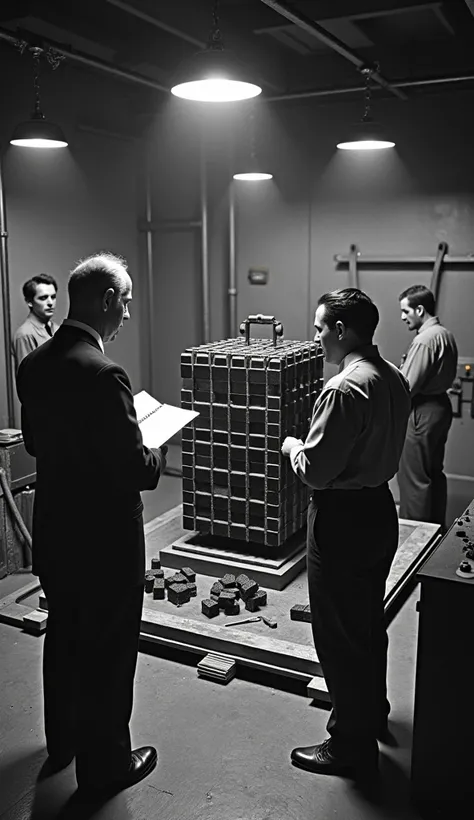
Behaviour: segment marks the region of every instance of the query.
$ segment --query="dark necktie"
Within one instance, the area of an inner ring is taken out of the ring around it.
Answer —
[[[48,334],[48,335],[52,337],[53,334],[51,326],[49,323],[46,323],[45,327]]]

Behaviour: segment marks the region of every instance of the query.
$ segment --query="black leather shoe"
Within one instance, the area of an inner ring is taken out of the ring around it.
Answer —
[[[79,791],[82,797],[89,799],[99,799],[113,794],[130,787],[139,782],[150,774],[156,766],[158,758],[157,752],[155,748],[150,746],[145,746],[132,751],[130,767],[126,775],[115,781],[110,781],[105,783],[83,784],[79,784]]]
[[[357,760],[344,757],[335,753],[331,738],[329,738],[320,744],[314,746],[294,748],[291,753],[291,760],[293,764],[308,771],[320,774],[353,776],[354,775],[376,775],[378,768],[377,752],[370,755],[361,755]]]

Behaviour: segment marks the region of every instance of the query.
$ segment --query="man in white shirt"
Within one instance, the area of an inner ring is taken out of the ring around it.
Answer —
[[[59,327],[52,319],[56,308],[57,284],[54,278],[48,274],[38,274],[29,279],[23,286],[23,295],[30,310],[28,317],[15,332],[12,344],[12,351],[15,361],[16,372],[22,360],[32,351],[52,337]]]
[[[314,641],[333,707],[327,726],[330,737],[318,745],[294,748],[290,757],[295,765],[319,774],[376,774],[378,762],[378,739],[387,734],[387,718],[390,708],[386,693],[387,639],[383,605],[386,579],[398,544],[398,520],[388,481],[396,472],[403,445],[410,408],[408,384],[397,368],[382,358],[372,340],[378,321],[378,310],[369,297],[358,289],[347,288],[323,295],[319,300],[315,318],[315,340],[321,344],[326,361],[340,366],[339,373],[328,381],[315,403],[309,432],[305,442],[288,436],[283,443],[282,454],[289,457],[295,473],[315,491],[308,512],[308,579]]]

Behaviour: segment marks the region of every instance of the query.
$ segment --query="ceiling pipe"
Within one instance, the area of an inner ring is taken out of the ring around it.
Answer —
[[[298,27],[317,38],[329,47],[351,62],[359,69],[370,67],[359,55],[347,46],[340,40],[314,21],[304,15],[295,9],[286,5],[278,0],[260,0],[266,5]],[[406,95],[391,83],[378,71],[373,69],[370,75],[372,80],[380,86],[388,90],[400,99],[406,100]]]
[[[31,32],[22,30],[15,34],[5,29],[0,28],[0,38],[6,41],[22,50],[24,47],[38,45],[39,39],[43,47],[50,48],[73,62],[77,62],[102,71],[123,79],[163,92],[168,93],[170,89],[157,82],[133,71],[122,69],[112,64],[60,44],[49,38],[37,35]]]
[[[185,41],[202,49],[206,49],[206,43],[180,30],[173,27],[127,3],[117,0],[105,0],[110,4],[122,10],[127,13],[140,19]]]
[[[40,38],[44,44],[70,59],[87,65],[98,70],[111,74],[121,79],[128,80],[162,92],[168,93],[170,89],[137,73],[121,69],[109,63],[69,49],[49,39]],[[303,99],[317,97],[327,97],[360,92],[364,91],[365,86],[353,86],[342,88],[316,90],[290,93],[264,97],[265,101],[272,102]],[[426,86],[447,83],[454,83],[474,81],[474,73],[461,75],[413,80],[402,80],[391,83],[392,89]],[[22,31],[16,34],[0,27],[0,39],[5,41],[18,48],[37,45],[39,37],[31,32]]]
[[[291,93],[281,95],[265,97],[265,102],[273,102],[305,99],[319,97],[326,97],[361,92],[365,90],[365,86],[352,86],[344,88],[307,91]],[[442,77],[413,80],[397,81],[392,83],[394,88],[406,88],[427,86],[446,83],[454,83],[474,81],[474,73],[469,74],[448,77]]]

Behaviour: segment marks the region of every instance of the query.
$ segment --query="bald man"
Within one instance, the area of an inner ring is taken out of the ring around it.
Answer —
[[[94,797],[110,794],[138,782],[152,771],[157,761],[157,751],[149,745],[132,751],[129,732],[143,595],[145,560],[141,491],[154,489],[165,466],[166,448],[150,451],[143,444],[134,408],[131,386],[127,374],[104,353],[104,342],[112,342],[129,316],[133,285],[124,260],[108,253],[86,258],[71,274],[68,285],[70,313],[53,338],[34,351],[21,363],[16,382],[22,409],[22,428],[27,451],[38,459],[33,531],[33,573],[38,574],[49,605],[43,664],[45,726],[48,754],[47,770],[53,772],[67,767],[75,756],[77,782],[81,793]]]

